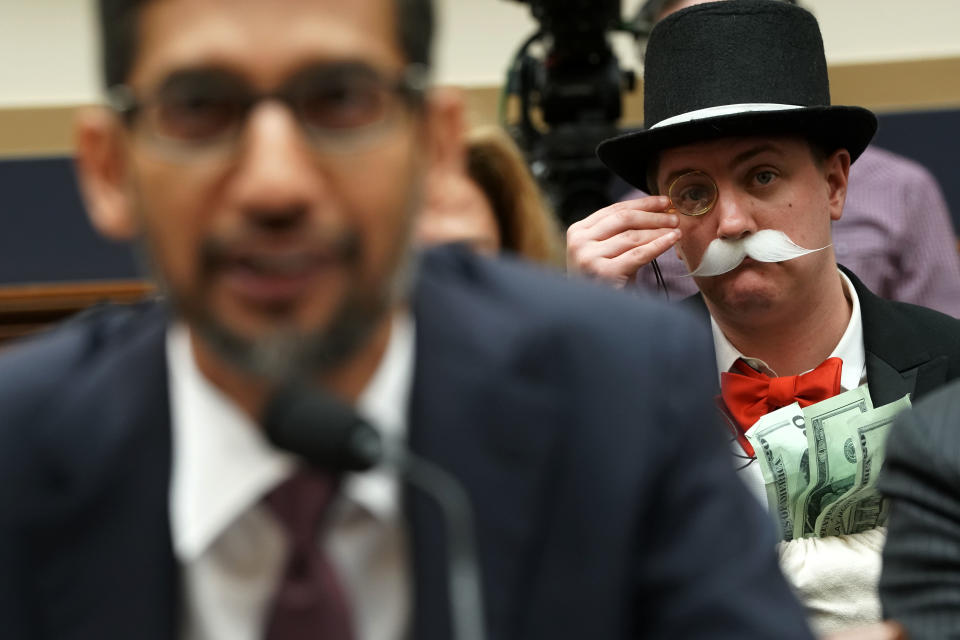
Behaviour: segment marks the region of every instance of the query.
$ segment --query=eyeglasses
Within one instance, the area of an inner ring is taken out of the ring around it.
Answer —
[[[671,203],[671,210],[689,216],[701,216],[707,213],[712,209],[718,198],[718,187],[710,176],[700,171],[692,171],[681,175],[672,181],[668,187],[667,194]]]
[[[123,85],[114,86],[108,93],[109,106],[122,115],[128,126],[140,132],[162,152],[176,160],[190,160],[212,153],[230,152],[236,148],[251,110],[265,100],[282,102],[291,110],[310,144],[320,153],[350,153],[364,149],[393,127],[408,111],[422,106],[427,88],[427,71],[422,65],[411,65],[398,77],[390,78],[364,63],[311,66],[293,75],[280,89],[270,92],[258,92],[234,72],[222,69],[193,69],[176,72],[167,78],[151,96],[139,99],[130,87]]]

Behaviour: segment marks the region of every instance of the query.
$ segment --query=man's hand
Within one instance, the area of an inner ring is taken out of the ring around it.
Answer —
[[[567,269],[569,273],[579,273],[602,280],[618,288],[624,287],[635,275],[639,268],[661,255],[676,243],[681,236],[678,226],[679,220],[677,214],[665,213],[670,203],[666,196],[649,196],[643,198],[616,203],[600,210],[570,226],[567,232]]]

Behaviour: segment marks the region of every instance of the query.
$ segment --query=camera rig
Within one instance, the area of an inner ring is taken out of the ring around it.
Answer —
[[[608,35],[616,30],[638,35],[634,27],[622,20],[620,0],[512,0],[530,5],[532,14],[539,24],[537,31],[524,41],[510,64],[501,105],[501,120],[524,152],[534,174],[562,223],[566,226],[609,204],[612,175],[596,157],[595,148],[599,142],[619,133],[618,122],[622,113],[622,92],[632,90],[636,80],[633,71],[622,71]],[[519,104],[519,113],[514,122],[507,122],[507,101],[512,98]],[[534,44],[542,44],[542,54],[538,57],[531,52]]]

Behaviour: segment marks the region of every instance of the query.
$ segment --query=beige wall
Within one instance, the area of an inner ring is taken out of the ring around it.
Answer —
[[[95,72],[94,33],[92,26],[92,0],[0,0],[0,107],[69,104],[89,102],[96,97],[97,76]]]
[[[960,107],[960,37],[955,36],[955,25],[960,23],[960,0],[913,0],[908,11],[903,11],[904,0],[800,0],[820,18],[830,67],[833,99],[836,104],[860,104],[882,112],[911,109]],[[0,0],[0,157],[68,152],[72,118],[76,106],[98,101],[99,89],[93,14],[94,0]],[[510,58],[523,39],[536,28],[527,5],[511,0],[436,0],[440,11],[441,34],[437,45],[438,81],[466,87],[473,122],[495,122],[499,86]],[[624,35],[616,42],[623,66],[636,66],[636,45]],[[625,124],[640,122],[641,95],[627,96]],[[622,0],[625,14],[632,14],[642,0]]]
[[[829,64],[843,64],[960,56],[960,38],[957,34],[957,26],[960,22],[960,0],[800,0],[802,5],[811,10],[820,20]],[[438,44],[441,79],[470,86],[499,84],[511,55],[526,34],[531,33],[535,25],[527,5],[506,0],[440,0],[446,30]],[[629,38],[623,37],[617,43],[622,60],[636,63],[635,48]],[[624,13],[630,15],[642,3],[638,0],[623,0]],[[950,81],[960,83],[959,77]]]
[[[801,0],[801,4],[811,9],[820,21],[829,63],[856,63],[960,56],[960,38],[957,34],[957,25],[960,20],[960,1],[951,0]],[[946,78],[947,82],[960,83],[960,78]]]
[[[93,0],[0,0],[0,107],[73,104],[94,101],[98,94],[92,23]],[[960,57],[960,39],[955,32],[960,20],[960,1],[948,0],[802,0],[821,20],[829,61],[838,64],[950,57]],[[438,78],[443,82],[473,87],[499,85],[511,53],[534,27],[528,6],[511,0],[438,0],[442,25],[438,49]],[[633,59],[633,44],[625,37],[618,45],[624,60]],[[631,12],[641,0],[623,0],[624,12]],[[944,78],[945,82],[960,83],[960,78]]]

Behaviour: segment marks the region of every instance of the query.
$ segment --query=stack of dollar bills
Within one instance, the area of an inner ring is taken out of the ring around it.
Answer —
[[[887,505],[876,489],[876,479],[884,458],[886,436],[896,415],[910,406],[909,396],[879,408],[873,408],[867,386],[863,386],[802,409],[797,403],[781,408],[761,418],[745,435],[754,448],[763,477],[770,511],[776,521],[782,541],[805,537],[822,537],[858,533],[884,524],[887,516]]]

